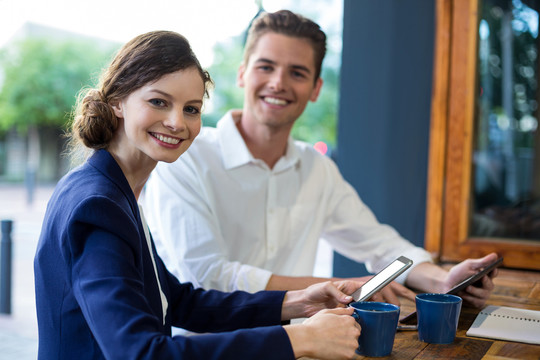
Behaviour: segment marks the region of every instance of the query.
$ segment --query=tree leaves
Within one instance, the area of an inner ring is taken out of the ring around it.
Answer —
[[[79,91],[83,86],[93,86],[97,83],[96,75],[108,59],[113,50],[113,44],[105,45],[87,40],[62,40],[44,37],[31,37],[13,43],[0,51],[0,67],[3,73],[0,94],[0,131],[5,131],[13,127],[25,133],[30,125],[48,125],[65,127]]]

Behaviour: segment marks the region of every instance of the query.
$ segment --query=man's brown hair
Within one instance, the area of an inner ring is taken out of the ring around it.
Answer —
[[[246,65],[259,39],[265,34],[271,32],[308,40],[314,50],[315,82],[320,76],[323,59],[326,52],[326,36],[318,24],[309,19],[288,10],[281,10],[273,13],[263,12],[255,19],[249,29],[246,41],[243,60]]]

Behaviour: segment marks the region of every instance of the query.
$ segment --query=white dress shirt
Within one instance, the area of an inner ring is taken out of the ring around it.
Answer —
[[[291,276],[312,276],[319,238],[324,238],[338,252],[351,259],[366,263],[368,271],[377,272],[401,254],[410,258],[416,263],[431,261],[429,253],[405,240],[391,227],[379,223],[369,208],[362,202],[354,189],[342,177],[335,163],[329,158],[320,154],[308,144],[290,139],[286,153],[271,170],[263,161],[253,157],[246,146],[229,111],[218,123],[216,128],[204,128],[188,150],[174,164],[159,163],[147,183],[143,201],[148,221],[158,252],[171,272],[184,282],[193,282],[195,286],[226,291],[241,290],[252,292],[264,290],[272,274]],[[397,279],[403,283],[408,271]]]
[[[168,302],[166,297],[162,290],[161,283],[158,273],[151,242],[153,242],[149,232],[147,223],[144,214],[143,209],[141,205],[139,205],[139,209],[141,221],[144,229],[144,232],[152,262],[160,294],[160,298],[162,306],[163,322],[165,326],[166,317],[168,306]]]

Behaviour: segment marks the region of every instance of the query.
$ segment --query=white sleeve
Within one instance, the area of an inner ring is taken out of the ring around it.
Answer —
[[[368,271],[375,273],[379,271],[399,256],[405,256],[413,260],[413,266],[398,278],[398,282],[403,284],[411,269],[423,262],[432,262],[432,257],[425,249],[416,246],[399,235],[397,231],[392,227],[378,222],[374,214],[362,201],[353,187],[343,179],[333,161],[328,168],[330,175],[333,179],[333,188],[329,203],[329,214],[324,229],[323,237],[328,241],[337,252],[351,259],[365,264]]]
[[[146,185],[142,202],[158,252],[169,270],[183,282],[191,282],[196,286],[224,291],[242,290],[252,292],[264,290],[272,274],[270,271],[228,260],[228,248],[220,231],[218,220],[212,210],[212,205],[209,201],[205,181],[197,170],[196,163],[192,161],[187,152],[173,164],[159,163]]]

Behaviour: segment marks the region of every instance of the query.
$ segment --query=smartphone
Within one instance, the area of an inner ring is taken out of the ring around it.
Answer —
[[[401,256],[395,260],[375,275],[351,295],[353,297],[353,301],[365,301],[370,299],[374,294],[392,281],[401,274],[413,264],[413,261],[403,256]]]
[[[493,269],[501,264],[503,260],[502,256],[495,261],[486,266],[486,267],[477,273],[472,275],[471,276],[455,286],[446,293],[449,294],[456,294],[464,289],[468,286],[475,283],[479,280],[485,275],[492,271]]]
[[[456,295],[467,287],[472,284],[474,285],[478,281],[485,275],[490,273],[493,269],[501,264],[503,260],[502,256],[495,261],[491,263],[484,268],[480,271],[472,275],[461,282],[448,291],[447,294],[451,294]],[[416,311],[399,320],[400,322],[405,324],[410,323],[416,321]]]

